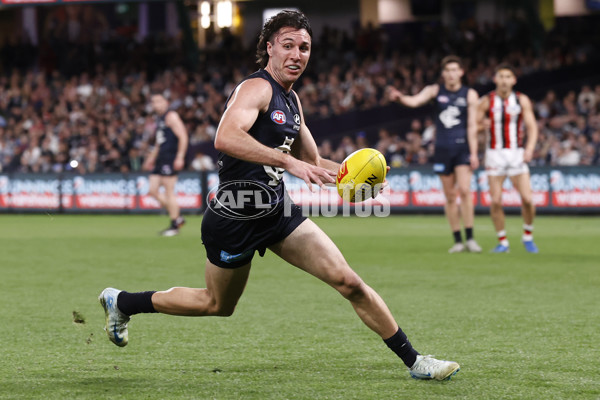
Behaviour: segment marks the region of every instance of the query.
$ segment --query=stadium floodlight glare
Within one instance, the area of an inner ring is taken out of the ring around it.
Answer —
[[[208,1],[202,1],[199,8],[200,14],[199,20],[200,26],[204,29],[205,29],[209,28],[211,21],[210,15],[211,7],[210,2]]]
[[[210,3],[207,1],[203,1],[200,6],[200,12],[201,16],[210,16]]]
[[[231,27],[233,19],[233,6],[231,1],[226,0],[224,1],[219,1],[216,8],[217,26],[220,28]]]
[[[210,16],[206,15],[202,15],[200,19],[200,23],[202,28],[206,29],[210,27]]]

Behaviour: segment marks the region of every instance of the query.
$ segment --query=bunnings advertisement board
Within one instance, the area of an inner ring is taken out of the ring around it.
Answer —
[[[149,195],[149,176],[145,174],[32,174],[0,174],[0,212],[42,212],[65,213],[89,212],[122,213],[157,213],[160,209],[158,202]],[[600,213],[600,167],[572,167],[568,168],[531,168],[531,182],[534,202],[538,213]],[[386,207],[393,213],[422,212],[443,212],[444,197],[439,177],[428,168],[403,169],[392,169],[387,175],[388,187],[376,198],[360,204],[366,206]],[[349,206],[341,200],[334,187],[311,192],[303,181],[286,173],[283,178],[291,198],[311,215],[344,215],[339,211]],[[198,213],[203,211],[206,205],[206,195],[214,192],[218,185],[218,176],[216,172],[191,173],[180,173],[176,189],[177,198],[183,213]],[[490,203],[489,187],[485,171],[479,170],[473,174],[471,189],[476,211],[488,212]],[[519,212],[521,199],[508,178],[503,185],[503,203],[508,212]]]

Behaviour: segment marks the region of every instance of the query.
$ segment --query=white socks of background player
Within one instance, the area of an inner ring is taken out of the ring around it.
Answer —
[[[497,236],[500,244],[503,246],[508,247],[509,245],[509,243],[506,236],[506,231],[504,230],[500,230],[502,231],[497,232]]]
[[[532,241],[533,239],[533,225],[523,224],[523,230],[522,241],[526,242],[527,241]],[[507,239],[505,230],[502,230],[496,233],[500,244],[506,247],[510,246],[509,245],[509,241]]]
[[[531,225],[523,224],[523,232],[522,241],[532,241],[533,239],[533,225]]]

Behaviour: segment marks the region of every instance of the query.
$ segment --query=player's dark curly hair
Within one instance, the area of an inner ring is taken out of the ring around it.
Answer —
[[[312,30],[309,22],[306,16],[302,12],[289,10],[285,10],[272,17],[265,23],[261,32],[257,46],[256,60],[260,67],[263,68],[267,65],[269,57],[267,50],[267,42],[272,40],[274,34],[284,27],[291,27],[299,30],[302,29],[306,29],[312,40]]]

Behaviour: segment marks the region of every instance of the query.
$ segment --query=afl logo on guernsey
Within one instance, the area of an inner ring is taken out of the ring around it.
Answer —
[[[279,110],[274,110],[271,115],[271,120],[277,124],[281,125],[286,123],[286,117],[284,112]]]

